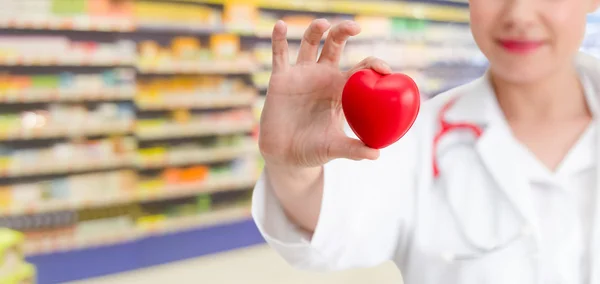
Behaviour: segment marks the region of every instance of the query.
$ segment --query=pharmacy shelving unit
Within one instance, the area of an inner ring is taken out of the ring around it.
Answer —
[[[136,172],[137,182],[127,183],[128,188],[70,199],[61,199],[5,205],[0,195],[0,222],[24,218],[21,222],[34,223],[45,218],[58,218],[65,224],[76,222],[77,214],[84,215],[109,207],[129,207],[197,198],[197,205],[205,208],[208,196],[218,199],[248,195],[256,181],[260,160],[256,170],[243,175],[231,175],[216,172],[201,182],[174,184],[142,179],[147,173],[159,173],[168,168],[229,163],[240,158],[254,159],[259,154],[254,138],[257,130],[256,119],[247,118],[210,120],[189,118],[192,114],[211,113],[256,107],[259,113],[269,74],[269,37],[272,20],[250,27],[241,21],[198,26],[187,23],[170,23],[82,16],[70,17],[28,17],[26,13],[20,13],[18,18],[0,17],[0,29],[11,35],[48,33],[55,35],[117,43],[124,50],[109,56],[81,56],[80,52],[64,52],[59,56],[49,56],[43,52],[31,52],[26,56],[0,54],[0,64],[7,70],[56,72],[60,70],[85,74],[118,68],[132,71],[138,84],[117,87],[31,90],[0,93],[0,107],[59,104],[97,105],[106,102],[123,103],[135,106],[133,119],[122,123],[111,121],[92,124],[67,124],[35,131],[16,130],[0,132],[0,140],[10,143],[36,143],[64,139],[78,141],[87,137],[128,137],[120,143],[133,150],[100,159],[72,159],[2,168],[0,178],[13,182],[42,181],[47,178],[119,170]],[[57,283],[121,272],[246,246],[264,242],[251,219],[246,197],[246,202],[238,202],[223,206],[215,206],[203,213],[164,220],[150,220],[139,225],[81,237],[64,237],[26,242],[23,246],[29,261],[36,265],[39,283]],[[318,14],[327,18],[340,19],[358,16],[413,19],[418,25],[431,22],[443,27],[460,31],[467,29],[468,15],[465,1],[382,1],[283,1],[263,0],[249,1],[234,9],[226,0],[180,0],[174,5],[209,6],[223,11],[239,9],[245,14],[247,7],[276,16]],[[346,59],[341,68],[348,68],[360,58],[375,53],[390,53],[380,46],[390,40],[396,44],[438,47],[423,53],[423,48],[406,48],[407,53],[418,51],[422,58],[435,58],[429,61],[411,61],[407,58],[393,63],[396,70],[413,74],[428,95],[454,86],[479,75],[484,67],[471,51],[464,52],[457,61],[447,62],[453,56],[444,48],[446,40],[437,32],[437,41],[375,34],[353,40],[349,46],[351,57]],[[251,59],[185,61],[169,60],[157,63],[139,59],[140,47],[131,49],[131,42],[138,44],[148,40],[164,42],[180,35],[205,39],[212,34],[233,34],[241,38],[241,46],[254,52]],[[211,76],[216,75],[241,79],[255,87],[232,96],[213,95],[172,97],[167,99],[141,95],[140,82],[154,78],[159,79],[181,76]],[[213,137],[228,136],[242,133],[245,138],[235,143],[180,151],[154,145],[171,145]],[[290,26],[290,45],[299,45],[302,25]],[[157,123],[153,120],[166,115],[183,117],[188,123],[164,122]],[[365,50],[351,47],[365,43],[373,45]],[[42,113],[32,117],[32,123],[46,118]],[[469,39],[461,39],[461,44],[472,45]],[[457,73],[457,69],[468,71],[468,75]],[[157,0],[145,1],[138,2],[171,2]]]

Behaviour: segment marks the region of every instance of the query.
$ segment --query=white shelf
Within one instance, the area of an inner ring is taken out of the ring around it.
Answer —
[[[238,206],[234,207],[221,209],[188,217],[181,217],[167,220],[150,227],[144,227],[138,226],[134,228],[83,239],[67,238],[37,241],[30,241],[25,243],[24,247],[25,255],[30,256],[40,254],[60,252],[86,248],[99,247],[115,244],[133,241],[148,237],[201,228],[219,224],[231,223],[248,219],[251,215],[248,206]]]
[[[180,138],[202,136],[232,134],[252,131],[256,124],[252,121],[243,121],[217,121],[213,122],[207,121],[203,123],[189,123],[185,124],[167,123],[159,127],[154,127],[146,129],[139,129],[135,132],[138,139],[143,141],[152,140],[157,140],[171,138]]]

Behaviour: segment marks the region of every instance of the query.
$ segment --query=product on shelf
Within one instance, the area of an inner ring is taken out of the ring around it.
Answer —
[[[0,194],[2,201],[0,204],[0,212],[22,211],[23,212],[30,210],[34,211],[38,210],[42,211],[46,208],[56,208],[67,207],[71,204],[95,200],[116,200],[120,197],[126,196],[136,189],[136,173],[131,170],[121,170],[119,171],[90,173],[86,174],[73,175],[41,181],[20,183],[6,186],[0,188]]]
[[[117,1],[105,0],[29,0],[25,1],[19,0],[2,0],[3,10],[6,11],[6,15],[0,14],[0,27],[17,28],[36,28],[78,30],[91,30],[124,31],[133,29],[132,12],[132,6],[133,0],[121,0]]]
[[[135,42],[128,40],[122,40],[112,43],[102,43],[90,41],[71,41],[69,38],[61,36],[44,36],[4,35],[0,37],[0,65],[94,65],[109,66],[134,63],[135,55]],[[44,46],[44,52],[40,53],[39,47]]]
[[[84,239],[92,237],[100,237],[118,234],[129,233],[134,225],[135,220],[141,213],[140,205],[134,204],[130,204],[128,205],[113,206],[102,208],[97,208],[85,209],[78,212],[78,220],[73,237],[77,239]]]
[[[165,118],[151,119],[138,119],[136,126],[136,136],[142,140],[149,140],[171,138],[219,135],[248,132],[252,131],[255,124],[252,114],[250,110],[241,109],[226,111],[195,114],[190,114],[186,111],[175,111],[172,119]],[[182,112],[187,115],[181,115]]]
[[[132,164],[132,156],[137,146],[133,137],[112,137],[104,139],[61,142],[55,144],[48,147],[19,149],[6,146],[0,147],[0,160],[2,161],[0,171],[0,176],[7,177],[25,176],[42,174],[56,174],[92,170],[99,170],[113,168],[118,168]]]
[[[193,142],[185,142],[177,144],[165,145],[161,144],[149,147],[138,149],[137,165],[143,168],[151,168],[167,166],[190,165],[188,164],[218,162],[236,158],[245,154],[257,151],[256,142],[253,138],[238,134],[238,135],[215,137],[209,137],[198,139]]]
[[[138,67],[142,72],[175,73],[218,73],[222,72],[229,73],[243,73],[251,71],[255,64],[250,53],[241,51],[240,44],[240,40],[238,36],[232,35],[217,34],[211,36],[208,42],[203,43],[196,38],[184,37],[176,37],[172,39],[170,46],[164,47],[155,42],[150,40],[144,41],[139,44]]]
[[[228,28],[228,30],[232,31],[236,31],[242,33],[251,33],[254,31],[256,23],[259,17],[259,12],[258,8],[254,3],[247,1],[241,1],[235,2],[231,1],[224,5],[223,20],[224,26]]]
[[[106,99],[131,99],[136,90],[135,83],[135,71],[131,69],[120,69],[118,68],[105,71],[101,73],[85,74],[79,74],[70,72],[66,72],[46,74],[0,74],[0,101],[5,102],[38,102],[71,100],[72,101],[83,100]]]
[[[230,179],[235,177],[244,179],[247,178],[251,179],[256,177],[257,170],[256,161],[256,156],[251,154],[245,154],[234,158],[227,162],[210,166],[200,164],[184,167],[168,167],[160,171],[158,175],[154,174],[147,174],[140,176],[140,185],[138,189],[143,192],[153,192],[170,188],[176,189],[180,186],[191,185],[198,186],[208,181],[228,178]]]
[[[0,139],[27,139],[61,137],[70,136],[78,136],[127,133],[132,129],[135,119],[135,111],[132,105],[119,103],[100,103],[94,107],[90,108],[82,104],[67,105],[59,104],[52,104],[45,109],[36,109],[23,111],[19,113],[7,113],[0,115]]]
[[[141,1],[134,1],[135,19],[139,26],[148,29],[205,30],[220,30],[222,23],[221,10],[207,6],[181,3],[174,3],[150,1],[141,0]]]
[[[241,79],[235,79],[222,76],[179,76],[159,79],[141,80],[138,85],[139,90],[136,100],[137,106],[142,109],[210,108],[230,107],[250,105],[256,97],[256,91],[254,87],[248,85]]]
[[[23,245],[25,239],[22,233],[5,228],[0,228],[0,283],[13,284],[32,284],[36,283],[36,271],[35,267],[24,260]]]

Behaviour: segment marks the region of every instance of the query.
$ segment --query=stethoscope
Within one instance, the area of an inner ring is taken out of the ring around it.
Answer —
[[[527,226],[523,226],[511,237],[501,242],[491,245],[484,245],[480,244],[468,235],[466,229],[461,222],[455,209],[448,200],[450,212],[457,225],[458,225],[461,236],[469,247],[475,251],[472,253],[461,253],[445,252],[440,256],[445,260],[450,262],[480,259],[493,253],[504,249],[516,242],[533,234],[532,230]],[[476,140],[482,136],[484,129],[480,126],[469,122],[452,123],[446,120],[445,116],[449,109],[452,107],[459,97],[455,97],[446,103],[440,110],[437,117],[439,129],[434,138],[433,143],[433,173],[434,179],[438,179],[440,174],[440,170],[438,165],[436,153],[441,140],[444,136],[458,130],[466,130],[471,132]],[[519,213],[524,225],[526,217]]]

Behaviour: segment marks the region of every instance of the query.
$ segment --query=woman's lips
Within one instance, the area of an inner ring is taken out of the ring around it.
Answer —
[[[541,47],[545,43],[542,41],[526,41],[520,40],[499,40],[499,43],[503,48],[509,52],[514,53],[524,54],[532,52],[536,50]]]

